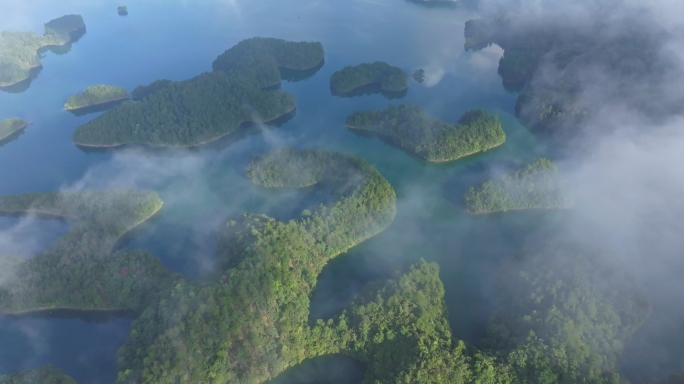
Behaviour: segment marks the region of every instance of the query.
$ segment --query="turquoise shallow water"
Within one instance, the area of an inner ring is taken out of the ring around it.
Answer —
[[[294,217],[307,200],[318,198],[310,192],[266,190],[250,185],[242,172],[250,157],[280,146],[332,149],[363,157],[375,165],[394,187],[399,198],[397,219],[388,230],[337,258],[324,270],[312,300],[312,318],[335,315],[369,280],[386,276],[397,267],[425,258],[439,262],[454,335],[475,343],[482,334],[492,305],[485,272],[522,245],[522,237],[555,220],[558,213],[535,212],[472,217],[459,210],[458,202],[465,189],[502,164],[525,161],[547,152],[512,115],[516,95],[505,90],[496,72],[500,51],[495,46],[477,54],[463,52],[463,23],[474,15],[466,8],[433,8],[401,0],[336,1],[332,0],[306,1],[129,1],[129,16],[118,17],[114,1],[60,1],[32,0],[15,7],[2,5],[12,17],[0,29],[19,28],[40,31],[43,22],[67,13],[82,14],[88,31],[65,55],[45,54],[42,70],[24,93],[0,92],[0,118],[18,116],[34,122],[24,133],[0,146],[0,194],[79,188],[135,187],[157,189],[166,203],[160,214],[121,241],[121,247],[149,249],[172,270],[196,277],[212,268],[215,227],[229,216],[243,212],[264,212],[282,219]],[[93,84],[119,85],[129,89],[162,78],[181,80],[209,70],[215,57],[239,41],[254,36],[271,36],[294,40],[321,40],[326,52],[325,65],[311,77],[298,82],[284,82],[282,88],[297,97],[297,112],[278,127],[253,127],[241,137],[224,139],[200,148],[177,150],[152,150],[144,148],[85,150],[72,145],[70,137],[77,125],[98,115],[75,116],[61,109],[67,98]],[[128,316],[56,313],[40,317],[0,318],[0,374],[53,362],[82,383],[111,383],[116,373],[115,351],[124,341],[131,321]],[[378,109],[404,101],[422,105],[434,116],[454,123],[465,110],[477,107],[498,113],[508,137],[506,144],[493,150],[446,164],[431,164],[375,139],[367,139],[343,127],[346,116],[359,109]],[[348,98],[331,96],[329,76],[343,66],[382,59],[409,72],[422,67],[427,73],[425,84],[412,83],[404,98],[392,101],[379,94]],[[67,229],[68,223],[27,222],[24,243],[38,242],[28,253],[37,253]],[[301,382],[303,376],[326,374],[330,365],[342,364],[350,382],[358,382],[360,367],[331,359],[312,363],[289,375],[291,382]],[[22,220],[6,217],[2,229],[17,226]]]

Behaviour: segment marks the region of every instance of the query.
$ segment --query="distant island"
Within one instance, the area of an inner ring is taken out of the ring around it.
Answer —
[[[118,14],[123,16],[128,15],[128,13],[127,6],[118,6],[117,10]]]
[[[24,32],[4,31],[0,32],[0,77],[0,87],[8,87],[30,78],[32,69],[41,67],[39,50],[44,47],[65,45],[80,38],[85,32],[85,23],[80,15],[66,15],[45,24],[43,37],[30,32]]]
[[[151,217],[162,208],[163,202],[155,191],[122,190],[27,193],[0,197],[0,213],[11,215],[22,214],[63,218],[75,221],[68,232],[43,253],[32,257],[6,255],[4,267],[14,271],[14,279],[0,288],[0,314],[15,314],[54,309],[95,310],[118,310],[123,309],[140,310],[156,288],[172,276],[157,259],[143,251],[124,250],[112,253],[118,240],[125,234]]]
[[[74,110],[98,105],[121,100],[129,99],[130,97],[125,89],[120,87],[104,85],[97,85],[86,88],[82,94],[78,94],[70,97],[64,107],[67,110]]]
[[[367,111],[355,112],[346,119],[346,126],[352,129],[371,131],[378,134],[404,149],[432,162],[442,162],[454,160],[465,156],[497,147],[505,142],[506,136],[496,115],[489,116],[486,111],[477,109],[466,112],[455,125],[429,117],[422,107],[409,104],[405,104],[398,107],[391,105],[383,111]]]
[[[424,81],[425,77],[425,71],[422,69],[418,69],[413,73],[412,77],[416,82],[421,83]]]
[[[154,92],[144,92],[145,96],[138,102],[125,102],[110,110],[97,118],[77,127],[72,139],[76,145],[99,147],[111,147],[129,144],[140,144],[154,146],[165,146],[186,147],[204,144],[236,131],[244,122],[268,122],[291,112],[296,106],[294,97],[283,91],[263,92],[221,72],[203,74],[188,80],[167,84]],[[141,92],[133,92],[139,96]]]
[[[392,66],[385,62],[378,61],[371,63],[363,63],[356,66],[347,66],[331,75],[330,84],[331,89],[337,92],[346,93],[369,84],[378,84],[381,91],[389,91],[396,92],[404,90],[408,87],[408,75],[398,67]]]
[[[471,187],[465,195],[463,200],[467,211],[473,214],[478,214],[530,209],[557,209],[570,208],[573,204],[573,200],[570,196],[558,170],[553,162],[547,159],[539,158],[518,169],[485,182],[477,187]]]
[[[72,378],[64,374],[62,370],[48,364],[37,369],[27,370],[12,374],[0,376],[0,384],[77,384],[77,382]]]
[[[280,69],[303,71],[318,67],[324,60],[324,51],[321,42],[294,42],[273,38],[254,37],[240,42],[220,55],[213,63],[212,67],[214,71],[220,71],[242,80],[263,89],[275,86],[281,83]]]
[[[25,128],[29,125],[29,122],[23,120],[18,118],[9,118],[11,119],[0,120],[0,141]]]

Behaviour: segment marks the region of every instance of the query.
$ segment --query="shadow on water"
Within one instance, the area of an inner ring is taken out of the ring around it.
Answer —
[[[362,383],[364,376],[364,370],[362,364],[349,357],[342,355],[330,355],[309,359],[294,367],[288,369],[272,380],[265,383],[268,384],[353,384]]]
[[[331,95],[343,98],[348,98],[371,95],[378,94],[382,94],[385,99],[390,100],[401,99],[407,95],[408,88],[401,91],[386,91],[382,90],[379,83],[372,83],[354,89],[354,90],[347,92],[340,92],[330,87]]]
[[[196,154],[203,151],[214,151],[219,152],[231,145],[246,138],[263,133],[266,130],[273,130],[279,128],[296,116],[296,108],[290,112],[274,120],[264,123],[257,123],[251,122],[243,123],[237,130],[218,139],[205,144],[191,147],[158,147],[135,144],[128,144],[115,147],[94,147],[75,145],[82,151],[87,154],[94,153],[113,153],[124,150],[131,149],[141,149],[149,153],[160,156],[174,156],[178,154],[178,150],[186,151],[192,154]]]
[[[129,99],[122,99],[120,100],[116,100],[92,106],[77,109],[69,110],[67,111],[76,116],[82,116],[93,113],[104,112],[122,103]]]
[[[283,68],[279,68],[281,79],[290,82],[297,82],[305,80],[315,75],[324,65],[326,61],[322,60],[318,65],[309,69],[303,70],[295,70]]]
[[[76,319],[88,323],[105,324],[117,319],[128,319],[133,320],[136,316],[136,312],[129,310],[118,310],[104,311],[82,310],[60,309],[53,309],[51,310],[42,310],[16,315],[3,315],[9,318],[18,319],[60,319],[69,320]]]
[[[1,148],[6,145],[17,140],[20,136],[24,134],[26,129],[24,128],[8,136],[3,139],[0,139],[0,148]]]
[[[522,92],[525,88],[527,83],[525,82],[514,82],[502,81],[503,87],[507,92],[516,94]]]
[[[29,71],[29,77],[17,83],[4,87],[0,87],[0,91],[4,91],[5,92],[14,94],[15,93],[21,93],[27,90],[30,86],[33,80],[37,79],[40,72],[43,68],[41,64],[39,66],[31,68]]]
[[[405,0],[408,2],[420,5],[425,7],[432,8],[458,8],[459,4],[459,0]]]

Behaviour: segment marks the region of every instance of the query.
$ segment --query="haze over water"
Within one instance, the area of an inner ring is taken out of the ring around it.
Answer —
[[[394,269],[422,258],[439,262],[454,336],[475,343],[483,334],[492,306],[484,271],[517,250],[524,235],[554,222],[558,213],[533,212],[471,217],[458,208],[459,200],[467,188],[487,176],[492,164],[520,163],[541,156],[553,156],[512,116],[516,95],[505,90],[496,70],[502,50],[495,46],[474,54],[463,51],[463,25],[476,15],[469,9],[424,7],[404,0],[334,1],[140,1],[127,3],[129,16],[117,16],[116,3],[108,1],[33,1],[0,6],[10,17],[0,21],[0,29],[31,30],[41,34],[43,23],[65,14],[82,14],[88,30],[66,55],[45,54],[42,70],[25,93],[0,92],[0,119],[16,116],[34,123],[13,141],[0,144],[0,195],[68,189],[129,187],[158,190],[165,203],[162,213],[122,240],[121,247],[150,249],[170,270],[197,277],[212,268],[215,229],[224,219],[243,212],[266,213],[282,220],[294,217],[312,201],[323,199],[311,191],[266,190],[247,183],[242,171],[251,157],[282,146],[336,150],[366,158],[390,181],[399,196],[396,222],[386,231],[334,260],[323,272],[312,301],[312,319],[337,314],[368,281],[389,275]],[[308,80],[283,83],[282,88],[297,97],[297,113],[279,127],[255,127],[239,141],[233,136],[199,148],[164,150],[130,147],[107,150],[85,150],[72,145],[71,136],[76,127],[98,115],[75,116],[61,108],[68,97],[94,84],[118,85],[128,89],[160,79],[183,80],[211,70],[211,63],[218,55],[241,40],[256,36],[323,42],[326,64]],[[81,383],[109,383],[116,377],[116,352],[127,336],[131,318],[61,313],[36,317],[0,317],[0,375],[52,362]],[[406,102],[422,105],[434,117],[454,123],[469,108],[482,108],[498,113],[508,137],[503,147],[445,164],[431,164],[381,141],[360,136],[344,127],[345,117],[356,110],[375,109]],[[330,95],[329,76],[343,66],[382,60],[410,72],[422,67],[428,76],[422,85],[412,81],[404,98],[391,101],[379,94],[347,98]],[[69,223],[2,217],[0,230],[24,229],[12,238],[18,248],[29,250],[27,256],[40,252],[68,228]],[[357,372],[342,372],[350,381],[359,380]]]

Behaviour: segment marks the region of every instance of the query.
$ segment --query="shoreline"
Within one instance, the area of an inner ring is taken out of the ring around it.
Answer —
[[[19,132],[24,130],[34,123],[30,122],[31,121],[24,121],[24,125],[12,132],[5,136],[1,136],[0,138],[0,142]]]
[[[132,98],[131,96],[126,96],[128,97],[125,97],[114,99],[85,106],[82,106],[70,108],[64,108],[65,111],[75,111],[87,108],[101,105],[113,102],[125,100],[128,100]]]
[[[497,211],[477,212],[473,212],[464,207],[461,209],[465,212],[472,216],[484,215],[502,213],[512,212],[531,211],[544,211],[565,210],[574,208],[574,202],[572,205],[565,207],[552,207],[546,208],[542,207],[532,208],[518,208],[510,209],[503,211]]]
[[[26,77],[20,80],[13,83],[6,83],[0,84],[0,89],[3,88],[8,88],[12,86],[16,85],[27,80],[31,79],[30,72],[29,75]],[[39,65],[31,66],[29,68],[29,72],[34,69],[43,67],[42,63],[37,64]]]
[[[134,311],[131,309],[124,309],[120,308],[110,309],[87,309],[70,307],[64,306],[66,307],[43,307],[34,309],[15,311],[0,311],[0,315],[11,316],[18,316],[33,313],[37,313],[55,310],[80,311],[81,312],[113,312]],[[120,240],[123,236],[151,218],[163,208],[164,204],[162,201],[158,208],[145,217],[136,222],[124,231],[117,237],[116,241]],[[69,217],[67,216],[60,216],[51,214],[58,217]]]
[[[479,153],[487,151],[491,149],[499,147],[505,143],[505,139],[500,143],[485,150],[474,151],[462,155],[456,158],[447,160],[430,160],[408,148],[406,148],[398,144],[395,139],[391,138],[390,136],[371,129],[358,127],[345,124],[346,127],[350,129],[355,130],[371,132],[375,134],[379,135],[391,141],[395,145],[404,150],[428,162],[437,164],[442,163],[458,160],[465,157]]]
[[[380,81],[372,81],[374,82],[369,82],[351,89],[346,91],[339,90],[339,89],[335,87],[331,84],[330,87],[333,91],[344,94],[348,93],[353,92],[353,91],[366,86],[371,85],[377,84],[381,86],[379,88],[381,92],[400,92],[405,90],[409,88],[408,83],[407,86],[398,90],[394,90],[386,89],[382,88],[382,82]]]
[[[268,123],[286,115],[297,109],[296,104],[293,108],[277,116],[267,120],[255,121],[251,120],[243,121],[232,131],[208,140],[206,140],[196,144],[184,145],[157,145],[142,143],[120,143],[105,145],[82,144],[72,140],[72,143],[78,146],[93,148],[113,148],[128,145],[139,145],[157,148],[190,148],[204,145],[213,142],[233,133],[239,129],[244,123]]]

